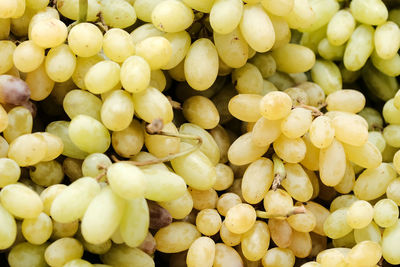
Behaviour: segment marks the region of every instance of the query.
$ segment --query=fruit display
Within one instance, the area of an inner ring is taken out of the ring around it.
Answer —
[[[394,0],[53,0],[0,0],[0,265],[15,267],[147,267],[160,266],[183,267],[364,267],[400,265],[400,94],[398,80],[400,73],[400,3]]]

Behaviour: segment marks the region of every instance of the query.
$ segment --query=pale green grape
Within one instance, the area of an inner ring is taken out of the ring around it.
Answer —
[[[374,206],[374,213],[373,218],[377,225],[378,225],[385,228],[393,226],[396,223],[399,216],[399,212],[397,204],[393,201],[393,200],[385,198],[387,199],[382,199],[377,202]]]
[[[268,15],[265,11],[260,4],[256,5],[248,4],[244,6],[242,18],[240,22],[240,29],[242,34],[244,38],[251,48],[258,52],[265,52],[271,49],[275,41],[275,32],[271,21]]]
[[[351,206],[354,202],[358,200],[358,198],[352,194],[347,194],[349,195],[342,195],[335,198],[334,198],[330,204],[330,211],[333,212],[341,208],[347,208]]]
[[[346,220],[348,208],[341,208],[331,213],[326,219],[323,225],[323,229],[326,235],[331,238],[333,239],[337,239],[343,237],[352,231],[352,228],[347,224]]]
[[[213,266],[215,267],[232,266],[244,266],[243,261],[239,253],[233,248],[222,243],[217,243],[215,246],[215,254]]]
[[[365,96],[360,92],[355,90],[349,89],[343,89],[345,90],[340,90],[333,93],[327,96],[326,100],[327,106],[327,110],[330,111],[335,110],[340,111],[344,111],[354,113],[358,113],[364,108],[365,104]]]
[[[381,153],[385,150],[386,144],[386,142],[384,138],[382,133],[377,131],[371,131],[370,133],[369,131],[368,141],[375,145]]]
[[[193,22],[194,18],[193,12],[191,8],[187,6],[183,2],[172,0],[166,0],[160,2],[156,5],[152,11],[151,16],[152,23],[159,29],[166,32],[179,32],[184,30],[190,26]]]
[[[132,248],[126,245],[115,245],[105,254],[101,255],[101,259],[105,264],[111,264],[106,266],[127,266],[131,265],[138,266],[154,267],[155,265],[153,258],[141,250],[137,248]]]
[[[378,263],[382,256],[382,249],[380,245],[376,242],[367,240],[368,241],[363,241],[354,246],[351,250],[347,255],[347,259],[349,263],[348,266],[358,266],[366,264],[364,265],[372,266]]]
[[[375,50],[378,56],[383,59],[391,59],[396,55],[398,50],[400,46],[400,31],[399,26],[395,23],[391,21],[388,21],[377,27],[375,32],[374,37]]]
[[[156,5],[165,0],[135,0],[133,5],[136,12],[138,18],[143,21],[147,22],[151,22],[151,16],[152,12]]]
[[[30,34],[31,39],[34,43],[40,47],[47,48],[51,48],[56,47],[62,44],[66,40],[68,32],[67,31],[67,26],[63,22],[58,19],[54,18],[50,18],[48,19],[44,19],[36,22],[32,27]]]
[[[77,57],[76,60],[76,66],[74,72],[71,77],[73,82],[77,87],[82,89],[86,89],[85,81],[84,81],[86,74],[92,66],[99,62],[103,60],[102,56],[97,55],[95,55],[91,57]]]
[[[293,8],[295,0],[262,0],[261,3],[266,10],[271,13],[277,16],[284,16],[288,14]]]
[[[260,112],[262,116],[269,120],[277,120],[285,118],[290,112],[292,107],[292,101],[289,95],[285,93],[277,91],[274,91],[267,94],[261,99],[259,107],[260,107]]]
[[[157,250],[161,252],[168,253],[175,253],[183,251],[189,249],[190,245],[198,238],[202,235],[199,233],[194,225],[186,222],[174,222],[169,225],[161,229],[156,233],[154,237],[156,241],[157,245]]]
[[[125,90],[132,93],[138,93],[145,90],[149,86],[150,82],[151,72],[150,66],[145,59],[139,56],[132,56],[127,58],[124,62],[121,67],[120,75],[121,83]]]
[[[76,146],[71,140],[69,136],[68,130],[70,123],[71,122],[63,121],[55,121],[51,123],[46,127],[46,132],[47,132],[56,136],[59,137],[64,145],[63,149],[62,154],[68,157],[79,159],[84,159],[88,154],[89,153],[83,151]]]
[[[332,122],[330,118],[326,116],[319,116],[312,121],[309,131],[309,136],[310,140],[314,146],[320,148],[320,149],[325,148],[327,148],[333,141],[335,133],[335,131],[332,125]]]
[[[1,191],[0,195],[0,199],[2,204],[5,209],[15,216],[22,218],[35,218],[39,216],[43,209],[43,204],[38,194],[34,191],[28,187],[20,183],[6,185]]]
[[[117,85],[120,80],[120,67],[117,63],[110,60],[104,60],[106,61],[101,61],[91,66],[84,77],[84,82],[87,90],[95,94],[99,94],[107,92],[113,89]]]
[[[7,259],[9,264],[14,267],[32,266],[36,266],[40,267],[42,266],[46,266],[44,255],[45,250],[48,244],[38,245],[34,245],[27,242],[23,242],[13,246],[8,255]]]
[[[99,175],[105,172],[106,169],[111,166],[112,163],[109,157],[104,154],[98,153],[93,153],[86,157],[84,161],[82,163],[82,175],[87,176],[95,178]]]
[[[312,24],[316,19],[316,14],[311,7],[311,3],[309,1],[305,0],[294,0],[294,5],[290,12],[285,16],[284,17],[288,24],[290,28],[296,29],[301,28],[306,28],[311,26]]]
[[[170,43],[172,50],[172,54],[169,62],[162,68],[168,70],[173,68],[177,66],[184,59],[186,55],[189,50],[191,43],[190,35],[185,31],[179,31],[181,32],[172,33],[168,33],[163,36],[170,42]]]
[[[312,0],[313,1],[309,1],[310,7],[313,11],[315,15],[315,17],[312,22],[311,25],[304,27],[299,27],[299,30],[302,31],[307,32],[311,32],[317,30],[326,25],[335,14],[336,14],[339,9],[339,5],[337,1],[331,0],[316,1]]]
[[[97,120],[100,120],[100,112],[102,105],[102,103],[100,99],[91,93],[83,90],[70,90],[65,96],[63,102],[63,107],[68,116],[72,119],[76,116],[81,114],[90,116]]]
[[[365,125],[364,121],[360,121],[356,115],[348,114],[341,114],[334,117],[332,121],[332,125],[335,130],[335,137],[340,141],[347,144],[354,146],[361,146],[367,142],[368,138],[368,129]]]
[[[219,64],[218,57],[218,53],[216,48],[212,42],[208,39],[204,38],[200,38],[191,44],[186,56],[184,63],[184,71],[186,80],[189,85],[194,89],[199,91],[203,91],[211,87],[211,86],[215,81],[217,77]]]
[[[159,36],[155,36],[153,37],[149,37],[137,43],[136,48],[136,55],[141,57],[145,59],[150,66],[151,70],[156,70],[164,67],[168,64],[170,59],[172,55],[172,48],[170,42],[166,38]]]
[[[37,218],[31,219],[24,219],[22,223],[22,233],[25,239],[30,243],[36,245],[40,245],[46,242],[50,237],[53,230],[53,225],[51,219],[46,213],[42,212]]]
[[[274,74],[276,71],[276,64],[275,60],[271,54],[257,53],[252,59],[251,57],[250,63],[251,63],[257,67],[261,73],[263,78],[267,78]],[[221,52],[218,53],[221,54]],[[215,36],[214,39],[215,41]],[[217,48],[218,50],[218,45]]]
[[[355,29],[350,38],[346,46],[344,55],[343,60],[345,66],[347,70],[355,71],[361,69],[365,64],[370,55],[372,54],[374,46],[374,42],[373,37],[374,33],[374,29],[372,26],[361,24]]]
[[[65,184],[58,184],[50,186],[44,190],[40,193],[40,197],[43,203],[43,212],[44,212],[48,215],[50,215],[50,210],[52,203],[57,195],[67,187]]]
[[[42,136],[37,134],[26,134],[18,137],[10,144],[8,152],[8,157],[18,163],[19,166],[23,167],[33,165],[39,162],[45,158],[46,154],[47,146],[46,142]]]
[[[96,180],[90,177],[84,177],[77,180],[70,185],[56,196],[51,206],[50,213],[53,219],[61,223],[69,223],[81,218],[84,214],[92,199],[98,195],[100,191],[100,187]]]
[[[191,195],[187,189],[184,194],[180,197],[176,199],[170,201],[162,202],[158,202],[158,204],[169,212],[173,219],[182,219],[189,215],[193,208],[193,200]]]
[[[125,61],[128,57],[134,54],[135,50],[135,46],[131,37],[128,32],[117,28],[113,28],[106,32],[104,36],[103,43],[103,52],[107,57],[115,62],[121,63]]]
[[[21,173],[21,170],[17,163],[14,160],[10,159],[3,157],[5,158],[0,158],[0,187],[4,187],[10,184],[16,183],[20,177]]]
[[[4,138],[10,143],[18,137],[22,135],[31,133],[33,125],[33,118],[31,113],[27,108],[21,107],[16,107],[10,110],[7,115],[8,119],[7,128],[4,129],[3,134]]]
[[[57,2],[57,8],[60,13],[64,16],[72,20],[78,20],[79,18],[79,0],[62,0],[64,1]],[[89,0],[88,3],[88,9],[87,20],[90,21],[94,21],[98,19],[97,15],[100,11],[101,7],[101,3],[97,1],[93,0]]]
[[[316,60],[315,64],[311,70],[311,76],[313,81],[321,87],[326,95],[330,94],[341,89],[342,89],[342,79],[340,71],[336,64],[334,62],[325,60]]]
[[[146,200],[143,198],[135,198],[137,199],[132,199],[127,202],[123,217],[122,216],[120,227],[119,225],[119,230],[122,238],[127,245],[131,247],[136,247],[140,245],[146,238],[148,231],[150,215],[149,217],[149,211]]]
[[[397,147],[396,148],[400,147],[400,139],[399,130],[400,126],[395,124],[391,124],[386,126],[383,131],[383,135],[385,139],[387,144],[393,147]]]
[[[367,169],[361,173],[356,181],[353,189],[354,193],[359,199],[368,200],[372,200],[377,198],[385,194],[387,188],[391,181],[393,181],[396,177],[396,172],[390,164],[386,163],[381,163],[378,168]],[[379,177],[379,179],[376,178]]]
[[[290,249],[284,248],[275,247],[268,250],[266,254],[263,256],[262,260],[263,266],[269,266],[273,267],[284,266],[294,266],[295,261],[295,257],[293,253]]]
[[[207,266],[212,266],[214,261],[215,251],[215,244],[213,240],[211,238],[207,237],[200,237],[194,241],[191,245],[188,251],[187,257],[186,258],[186,262],[188,267]]]
[[[281,128],[280,126],[281,120],[269,120],[263,117],[257,121],[253,127],[251,139],[252,139],[253,144],[260,147],[265,146],[270,144],[274,141],[280,136],[281,132]]]
[[[286,118],[283,119],[281,123],[281,130],[284,135],[289,138],[293,139],[298,138],[304,135],[309,129],[311,125],[312,121],[312,115],[310,110],[302,108],[293,108]]]
[[[23,42],[16,47],[13,56],[13,61],[14,65],[19,71],[26,72],[30,72],[38,68],[42,63],[44,59],[44,49],[38,46],[32,41],[28,40]]]
[[[45,162],[41,162],[30,167],[29,173],[30,177],[36,184],[47,187],[54,184],[60,184],[64,177],[64,172],[63,172],[61,164],[54,160],[53,160]]]
[[[129,158],[139,153],[144,143],[144,135],[141,124],[135,118],[130,125],[125,129],[121,131],[113,132],[112,135],[112,145],[116,153],[122,157]],[[150,152],[152,150],[146,145],[146,146]],[[154,137],[160,137],[155,135]],[[179,144],[179,139],[178,142]]]
[[[256,214],[254,208],[248,204],[238,204],[229,209],[225,217],[224,223],[228,229],[230,231],[237,234],[241,234],[246,232],[252,228],[256,220]]]
[[[163,123],[166,124],[172,121],[173,117],[173,112],[171,104],[165,95],[157,89],[153,87],[149,87],[145,90],[140,92],[133,95],[133,100],[135,109],[135,113],[142,119],[150,124],[154,119],[162,119]]]
[[[303,168],[300,164],[286,163],[285,167],[287,174],[286,178],[281,182],[282,186],[295,200],[303,202],[310,200],[312,196],[313,192],[313,188],[310,180],[307,174]]]
[[[64,267],[90,267],[94,266],[89,262],[81,259],[76,259],[69,261],[62,266]]]
[[[74,238],[64,237],[66,238],[61,238],[50,244],[46,249],[44,255],[47,264],[51,266],[62,266],[69,261],[74,259],[78,259],[82,257],[84,250],[82,244]]]
[[[98,27],[93,24],[89,23],[79,23],[71,28],[68,35],[68,44],[71,49],[77,56],[82,57],[90,57],[96,55],[101,50],[103,42],[103,35]]]
[[[348,10],[342,9],[335,14],[328,23],[327,32],[326,31],[327,38],[331,44],[336,46],[343,45],[349,39],[355,28],[356,23],[354,18]]]
[[[329,39],[324,38],[318,45],[318,52],[321,57],[327,60],[341,60],[343,57],[345,49],[345,46],[343,45],[339,46],[335,46],[331,44],[328,40]]]
[[[143,172],[145,176],[145,183],[146,183],[144,196],[149,200],[165,202],[166,201],[171,201],[177,199],[181,197],[185,194],[186,190],[186,184],[182,177],[179,176],[174,173],[167,170],[157,169],[144,169]]]
[[[68,45],[62,43],[62,45],[52,48],[48,53],[45,60],[45,66],[47,75],[54,81],[59,82],[64,82],[71,78],[76,66],[76,58],[71,50]]]
[[[0,204],[0,216],[2,224],[2,226],[0,232],[0,238],[1,236],[0,247],[2,249],[6,249],[10,247],[14,242],[16,238],[17,234],[17,227],[16,222],[13,216],[4,208],[4,204]]]
[[[374,210],[372,206],[369,202],[362,200],[357,200],[348,208],[347,212],[346,221],[348,225],[354,229],[360,229],[366,227],[372,221],[374,213]]]
[[[212,163],[205,154],[198,150],[186,155],[176,158],[170,161],[175,172],[185,180],[186,184],[196,189],[201,190],[206,190],[210,189],[214,185],[216,178],[216,172],[215,168]],[[187,149],[193,145],[191,145],[184,143],[180,143],[181,150]]]
[[[373,25],[379,25],[385,22],[388,17],[388,11],[384,3],[380,0],[356,0],[351,2],[350,6],[350,10],[356,20],[362,23]]]
[[[321,149],[320,153],[319,168],[321,181],[326,185],[330,186],[334,186],[338,185],[341,181],[345,173],[346,167],[346,158],[344,149],[341,143],[333,138],[333,141],[328,147]]]
[[[399,264],[400,264],[400,249],[397,245],[397,241],[400,236],[400,222],[398,219],[396,223],[396,224],[384,230],[382,238],[382,251],[384,259],[389,263],[394,265]]]
[[[136,18],[136,13],[134,7],[127,2],[123,0],[110,0],[106,1],[101,1],[101,12],[105,22],[108,25],[115,28],[124,28],[128,27],[132,25],[136,22],[137,16]]]
[[[269,143],[258,146],[252,142],[252,136],[251,132],[244,134],[235,140],[229,148],[228,153],[227,151],[229,161],[236,165],[243,165],[248,164],[260,158],[268,149],[270,144]]]
[[[151,23],[147,23],[138,27],[130,33],[131,36],[135,45],[149,37],[158,36],[163,36],[166,34],[165,33],[159,30]],[[144,0],[144,4],[145,3],[150,3],[153,1]],[[153,0],[156,1],[165,1],[163,0]],[[139,0],[138,3],[143,1]]]
[[[376,110],[370,107],[366,107],[357,114],[361,116],[367,121],[368,125],[368,130],[370,131],[379,130],[383,128],[383,120],[381,114]]]
[[[235,68],[239,68],[243,66],[246,62],[248,58],[248,46],[243,36],[238,28],[236,28],[231,32],[227,34],[220,34],[216,32],[213,33],[214,41],[218,54],[223,61],[230,67]]]
[[[101,120],[104,125],[110,130],[115,131],[120,131],[128,127],[133,119],[134,111],[134,104],[131,95],[127,92],[123,90],[115,90],[110,93],[104,101],[101,107]]]
[[[354,240],[358,243],[359,243],[366,240],[370,240],[375,242],[380,243],[382,238],[380,229],[379,228],[376,224],[376,223],[372,221],[369,225],[363,228],[359,229],[354,229]],[[395,218],[394,223],[398,220],[396,219]]]
[[[254,65],[250,63],[246,63],[245,65],[239,68],[235,69],[232,73],[232,81],[234,84],[236,90],[241,94],[256,94],[261,95],[264,88],[264,82],[262,74],[258,68]]]
[[[97,244],[102,243],[109,239],[118,227],[122,218],[126,204],[125,200],[114,194],[110,187],[107,186],[102,188],[101,192],[94,197],[90,203],[82,219],[81,228],[82,234],[86,241],[93,244]]]
[[[294,139],[288,138],[284,135],[280,135],[273,143],[273,147],[277,155],[282,159],[287,162],[292,163],[298,163],[302,161],[305,157],[306,153],[306,146],[304,141],[300,138],[296,138]]]
[[[108,148],[111,142],[110,134],[109,133],[105,126],[98,121],[89,116],[85,115],[76,115],[72,120],[68,128],[68,132],[72,142],[79,148],[86,152],[91,153],[101,153],[105,152]]]
[[[239,24],[242,16],[243,10],[243,2],[239,0],[215,0],[213,5],[210,11],[210,25],[214,31],[220,34],[227,34],[233,31]]]

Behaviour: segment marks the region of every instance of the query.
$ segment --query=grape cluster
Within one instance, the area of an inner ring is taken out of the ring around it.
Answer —
[[[15,267],[166,266],[263,267],[370,267],[400,264],[400,215],[400,94],[397,77],[400,73],[400,6],[396,1],[384,0],[62,0],[0,0],[0,265]]]

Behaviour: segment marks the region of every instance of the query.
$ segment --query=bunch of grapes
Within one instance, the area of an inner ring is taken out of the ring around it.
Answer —
[[[40,266],[63,267],[150,267],[154,266],[223,267],[370,267],[400,264],[400,218],[400,94],[397,78],[400,73],[400,5],[392,0],[55,0],[0,0],[0,264],[13,267]]]

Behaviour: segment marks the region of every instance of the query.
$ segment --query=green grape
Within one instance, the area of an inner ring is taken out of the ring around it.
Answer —
[[[64,266],[64,264],[74,259],[78,259],[82,257],[84,250],[82,244],[74,238],[64,237],[66,238],[61,238],[55,241],[48,246],[45,251],[44,256],[47,264],[51,266]]]
[[[221,59],[230,67],[235,68],[239,68],[246,64],[248,57],[248,46],[243,36],[238,28],[230,33],[226,34],[220,34],[214,31],[214,42],[218,53]]]
[[[70,123],[71,122],[63,121],[55,121],[51,123],[46,127],[46,132],[47,132],[54,135],[60,137],[64,145],[64,148],[62,154],[68,157],[79,159],[84,159],[88,154],[88,153],[81,150],[72,142],[69,136],[68,130]]]
[[[113,28],[106,32],[104,36],[102,47],[104,53],[107,57],[115,62],[121,63],[125,61],[128,57],[134,54],[135,50],[135,46],[131,37],[128,32],[117,28]]]
[[[10,247],[14,242],[16,240],[17,232],[17,227],[16,222],[13,216],[5,209],[4,204],[0,204],[0,216],[2,224],[1,230],[0,233],[1,238],[0,247],[2,249],[6,249]]]
[[[25,239],[30,243],[36,245],[40,245],[44,243],[49,239],[51,235],[53,230],[53,226],[51,218],[47,214],[42,212],[37,218],[31,219],[24,219],[22,223],[22,233]]]
[[[249,165],[244,174],[241,187],[242,187],[242,191],[243,197],[247,202],[251,204],[255,204],[261,202],[267,193],[273,181],[273,165],[270,159],[262,158],[255,161]]]
[[[0,187],[2,188],[10,184],[13,184],[17,182],[20,177],[21,173],[21,170],[17,163],[14,160],[10,159],[3,157],[5,158],[0,158]]]
[[[275,32],[271,21],[268,15],[261,5],[252,4],[248,4],[243,7],[243,12],[241,21],[239,26],[244,38],[251,48],[258,52],[265,52],[271,49],[275,41]],[[254,25],[258,25],[260,27],[254,27]]]
[[[125,90],[132,93],[138,93],[142,91],[146,90],[150,83],[151,73],[150,65],[148,64],[146,60],[139,56],[131,56],[126,59],[122,65],[120,75],[121,83]]]
[[[233,31],[239,24],[242,16],[243,8],[243,2],[238,0],[215,0],[211,8],[210,13],[210,25],[214,31],[220,34],[227,34]]]
[[[367,169],[361,173],[356,181],[353,189],[354,193],[359,199],[368,200],[372,200],[377,198],[381,196],[385,193],[386,189],[392,180],[393,181],[396,177],[396,172],[390,164],[386,163],[382,163],[376,168]],[[377,176],[380,179],[376,179]]]
[[[251,229],[247,232],[242,235],[241,242],[241,248],[242,252],[246,259],[252,261],[256,261],[261,259],[266,253],[268,249],[270,240],[270,235],[267,223],[260,221],[256,221]]]
[[[149,37],[158,36],[163,36],[166,34],[165,33],[159,30],[151,23],[147,23],[147,24],[142,25],[133,30],[130,34],[132,38],[135,45]],[[153,0],[147,1],[149,0],[144,0],[146,4],[151,3],[152,1],[156,2],[156,1],[160,2],[165,0]],[[138,4],[144,1],[142,0],[138,0],[137,2]],[[137,12],[139,12],[138,9]]]
[[[260,104],[260,112],[262,116],[269,120],[277,120],[285,118],[289,114],[291,110],[292,105],[292,101],[290,97],[286,94],[278,91],[274,91],[267,94],[261,99]]]
[[[313,66],[315,62],[315,56],[311,49],[308,48],[308,47],[296,44],[287,44],[275,50],[271,54],[274,58],[277,66],[277,70],[282,71],[288,73],[295,73],[304,72],[310,70]],[[299,59],[298,61],[294,61],[294,59]]]
[[[323,225],[323,229],[326,235],[331,238],[333,239],[337,239],[343,237],[352,231],[352,229],[346,222],[346,220],[348,208],[341,208],[333,212],[328,216]]]
[[[76,259],[69,261],[62,266],[64,267],[92,267],[93,265],[87,261],[80,259]]]
[[[388,21],[377,27],[375,32],[374,37],[375,50],[378,56],[383,59],[388,59],[392,58],[396,55],[398,50],[400,46],[400,31],[399,27],[396,23],[391,21]]]
[[[263,256],[262,261],[263,266],[269,266],[273,267],[284,266],[294,266],[295,261],[295,257],[293,253],[290,249],[284,248],[275,247],[268,250],[266,254]]]
[[[260,158],[264,154],[265,154],[269,147],[269,143],[262,146],[255,145],[252,141],[252,136],[251,132],[244,134],[236,139],[231,145],[228,150],[227,156],[230,162],[236,165],[245,165],[250,163]]]
[[[180,197],[176,199],[169,201],[162,202],[158,202],[158,204],[169,212],[173,219],[182,219],[189,215],[193,208],[193,200],[191,195],[187,189],[184,194]]]
[[[278,1],[270,0],[262,0],[261,3],[266,10],[271,13],[277,16],[284,16],[288,14],[292,9],[294,5],[295,0],[276,0]]]
[[[91,93],[83,90],[70,90],[65,96],[63,102],[63,106],[64,110],[71,119],[80,114],[87,115],[92,117],[97,120],[100,120],[100,112],[102,104],[101,100],[97,97]]]
[[[55,197],[51,204],[50,213],[53,219],[61,223],[69,223],[81,218],[84,214],[92,200],[98,195],[100,191],[100,187],[96,180],[90,177],[84,177],[77,180],[70,185],[59,193]]]
[[[300,164],[286,163],[285,166],[286,174],[286,178],[281,183],[282,187],[295,199],[299,201],[304,202],[310,200],[313,192],[313,188],[310,180],[307,174],[303,168]]]
[[[387,198],[388,199],[382,199],[377,202],[374,206],[374,213],[373,217],[376,224],[380,226],[385,228],[393,226],[396,223],[399,216],[399,211],[396,203],[392,200]]]
[[[43,137],[39,134],[26,134],[18,137],[12,142],[11,142],[8,153],[8,157],[18,163],[19,166],[23,167],[33,165],[41,161],[45,158],[47,150],[47,144]]]
[[[288,23],[289,27],[294,29],[305,28],[309,27],[315,22],[317,17],[315,12],[313,10],[310,3],[308,1],[300,0],[295,0],[293,8],[291,10],[284,18]]]
[[[172,55],[172,48],[170,42],[166,38],[159,36],[155,36],[151,37],[148,37],[136,44],[136,55],[141,57],[145,59],[149,65],[152,70],[156,70],[162,68],[167,65]]]
[[[383,120],[381,114],[376,110],[370,107],[366,107],[357,114],[361,116],[367,121],[368,125],[368,130],[371,131],[381,130],[383,127]]]
[[[219,61],[218,60],[218,53],[216,48],[214,44],[208,39],[204,38],[200,38],[191,44],[186,56],[184,63],[184,71],[186,80],[190,86],[194,89],[199,91],[203,91],[211,87],[211,86],[215,81],[217,77]]]
[[[267,78],[274,74],[276,71],[276,64],[275,60],[271,54],[257,53],[252,59],[251,57],[250,63],[251,63],[257,67],[261,73],[263,78]],[[221,52],[218,53],[221,54]],[[218,45],[217,48],[218,50]]]
[[[214,261],[215,253],[215,243],[211,238],[207,237],[200,237],[194,241],[191,245],[188,251],[187,257],[186,258],[186,262],[188,267],[204,266],[212,266]]]
[[[213,266],[217,267],[230,266],[243,266],[243,261],[239,253],[233,248],[222,243],[217,243],[215,246],[215,254]]]
[[[312,121],[312,115],[310,110],[302,108],[293,108],[286,118],[283,119],[281,123],[281,130],[284,135],[289,138],[294,139],[298,138],[304,135],[309,129],[311,125]]]
[[[72,27],[68,35],[68,44],[71,49],[76,56],[81,57],[91,57],[96,55],[101,50],[103,42],[103,35],[98,27],[93,24],[89,23],[81,23]]]
[[[354,240],[358,243],[362,242],[363,241],[370,240],[375,242],[380,243],[382,238],[380,229],[374,221],[373,220],[370,224],[363,228],[359,229],[354,229],[354,233],[352,233],[354,236]],[[396,219],[394,222],[398,221]]]
[[[263,78],[261,73],[259,69],[254,65],[247,62],[245,65],[237,69],[232,72],[232,81],[234,84],[236,90],[241,94],[256,94],[260,95],[263,90]]]
[[[79,57],[79,55],[76,59],[76,66],[73,74],[72,75],[72,80],[76,86],[82,89],[87,89],[84,81],[86,74],[92,66],[99,62],[103,60],[102,57],[97,54],[91,57]]]
[[[256,220],[256,214],[254,208],[248,204],[242,203],[236,205],[229,209],[225,217],[225,221],[224,222],[229,231],[237,234],[241,234],[246,232],[252,228]]]
[[[318,52],[323,59],[335,61],[336,60],[341,60],[343,57],[345,49],[344,45],[339,46],[335,46],[331,44],[327,38],[323,38],[318,45]]]
[[[113,89],[119,83],[120,79],[120,67],[117,63],[110,60],[105,60],[97,63],[91,66],[84,77],[84,82],[87,90],[94,94],[99,94],[107,92]]]
[[[334,92],[342,89],[342,79],[340,71],[337,65],[331,61],[323,60],[317,60],[311,70],[311,76],[313,81],[321,87],[326,95],[328,95]]]
[[[372,26],[361,24],[355,29],[350,38],[346,46],[344,55],[343,60],[345,66],[348,70],[355,71],[361,69],[365,64],[370,55],[372,54],[374,46],[374,42],[373,37],[374,33],[374,29]]]
[[[138,266],[154,267],[155,265],[153,258],[144,252],[137,248],[132,248],[126,245],[113,245],[111,249],[106,253],[100,256],[102,261],[106,264],[111,264],[108,266],[127,266],[131,265]]]
[[[27,242],[23,242],[12,247],[8,255],[7,259],[10,266],[20,267],[27,266],[35,266],[42,267],[46,266],[44,255],[45,250],[48,244],[38,245],[34,245]]]
[[[319,116],[313,120],[309,129],[309,136],[310,140],[314,146],[319,148],[321,149],[329,147],[332,143],[334,139],[335,131],[332,125],[332,121],[329,117],[323,116]]]
[[[52,203],[57,195],[64,190],[64,189],[68,187],[64,184],[58,184],[50,186],[49,187],[43,190],[40,194],[40,199],[42,200],[43,204],[43,212],[44,212],[48,215],[50,215],[50,211]]]
[[[54,240],[66,237],[72,237],[77,233],[79,225],[79,221],[77,220],[74,221],[70,223],[60,223],[56,221],[53,220],[53,232],[51,238],[52,239]]]
[[[81,167],[83,176],[86,176],[95,178],[99,176],[100,174],[104,173],[106,169],[112,165],[112,163],[108,156],[104,154],[98,153],[95,153],[88,155],[82,163]]]
[[[354,18],[349,10],[343,9],[337,12],[329,21],[326,34],[327,34],[327,38],[332,45],[339,46],[345,44],[349,39],[355,28],[356,23]]]
[[[386,144],[386,142],[384,138],[382,133],[377,131],[371,131],[370,133],[369,131],[368,141],[375,145],[381,153],[385,150]]]
[[[193,12],[191,8],[187,6],[182,2],[171,0],[165,0],[167,1],[162,1],[157,4],[152,11],[151,16],[151,20],[154,25],[160,30],[167,32],[179,32],[184,30],[190,26],[193,22],[194,18]]]
[[[127,245],[131,247],[136,247],[140,245],[144,241],[146,237],[148,232],[149,222],[149,211],[146,200],[143,198],[135,198],[137,199],[132,199],[127,202],[123,217],[122,217],[119,229],[122,238]]]
[[[29,174],[32,181],[39,185],[47,187],[52,185],[61,183],[64,177],[64,172],[63,172],[61,164],[54,160],[53,160],[45,162],[41,162],[30,167]]]
[[[46,57],[45,62],[45,66],[47,75],[54,81],[59,82],[63,82],[68,80],[72,75],[75,69],[76,65],[76,58],[69,46],[65,44],[61,44],[60,46],[55,47],[50,50]]]
[[[372,266],[378,263],[382,256],[382,250],[381,246],[377,242],[371,241],[367,240],[369,241],[363,241],[354,246],[348,254],[347,257],[348,265],[351,266],[370,265]]]
[[[101,153],[105,152],[108,148],[111,142],[110,134],[109,133],[105,126],[98,121],[89,116],[85,115],[78,115],[74,117],[69,125],[68,130],[69,135],[73,143],[78,147],[84,151],[90,153]]]
[[[175,253],[183,251],[189,249],[190,245],[198,238],[202,235],[199,233],[195,226],[189,223],[185,222],[174,222],[169,225],[161,229],[156,233],[154,237],[156,241],[157,245],[157,250],[161,252],[168,253]]]
[[[378,70],[371,64],[367,64],[362,70],[362,77],[365,83],[367,91],[370,95],[379,99],[383,101],[387,101],[395,96],[395,94],[398,90],[398,84],[395,78],[388,76],[384,74]]]
[[[81,227],[82,234],[86,241],[93,244],[97,244],[102,243],[109,239],[118,227],[122,218],[126,204],[125,200],[116,195],[108,185],[102,188],[101,192],[94,197],[87,208],[82,220]]]
[[[211,236],[217,234],[220,230],[222,224],[222,220],[216,209],[203,209],[197,214],[196,219],[196,226],[200,233],[201,233],[207,236]]]
[[[398,76],[400,73],[400,56],[396,53],[392,58],[386,59],[384,59],[380,58],[376,52],[373,52],[371,56],[372,62],[375,67],[380,71],[385,74],[392,77]]]
[[[388,145],[396,148],[400,147],[400,142],[399,137],[400,139],[399,132],[399,125],[395,124],[388,124],[383,130],[383,135],[385,140]]]
[[[4,129],[3,134],[4,138],[10,143],[18,137],[32,132],[33,123],[33,119],[32,115],[29,110],[25,108],[20,106],[21,107],[16,107],[10,110],[7,115],[8,119],[7,128]]]
[[[306,145],[302,138],[298,138],[292,139],[288,138],[284,135],[281,135],[274,141],[273,146],[275,152],[278,156],[280,158],[287,162],[292,163],[296,163],[300,162],[305,158],[306,152]]]
[[[63,0],[59,2],[57,2],[57,6],[56,6],[59,12],[64,16],[72,20],[78,20],[79,18],[79,0]],[[87,20],[90,21],[94,21],[98,19],[97,15],[100,11],[101,7],[101,3],[97,1],[93,0],[89,0],[88,3],[88,7]]]
[[[127,2],[123,0],[109,0],[107,1],[101,1],[101,12],[103,16],[105,23],[110,26],[116,28],[125,28],[130,26],[135,23],[137,18],[136,13],[134,7]]]
[[[133,95],[133,99],[135,110],[135,112],[140,118],[149,123],[156,119],[162,119],[163,123],[166,124],[172,121],[173,117],[173,112],[171,104],[168,100],[166,96],[157,89],[153,87],[149,87],[145,90],[140,92]]]
[[[31,39],[34,43],[40,47],[45,48],[53,48],[58,46],[62,44],[66,40],[68,32],[67,31],[67,26],[63,22],[58,19],[54,18],[50,18],[44,19],[38,21],[34,23],[30,31],[30,35]]]
[[[16,68],[21,71],[26,72],[30,72],[38,68],[42,63],[44,59],[44,49],[38,46],[32,41],[24,41],[19,45],[15,49],[13,56],[13,61]]]
[[[388,17],[388,11],[384,3],[380,0],[370,0],[364,1],[360,0],[356,0],[351,2],[350,6],[350,10],[356,20],[362,23],[373,25],[379,25],[385,22]]]
[[[128,127],[133,119],[134,111],[134,104],[131,96],[128,92],[121,90],[116,90],[111,92],[104,101],[101,107],[101,120],[104,125],[110,130],[115,131],[120,131]]]
[[[45,61],[38,68],[31,72],[27,73],[26,78],[25,80],[31,91],[31,99],[36,101],[40,101],[43,100],[50,95],[55,85],[55,83],[49,76],[46,71]]]
[[[43,209],[43,204],[38,194],[27,186],[23,184],[19,183],[15,183],[6,186],[1,190],[0,197],[1,202],[5,209],[15,216],[22,218],[35,218],[39,216]]]
[[[374,210],[372,206],[369,202],[362,200],[358,200],[351,204],[347,211],[346,221],[348,225],[354,229],[360,229],[366,227],[371,222],[373,218]]]

